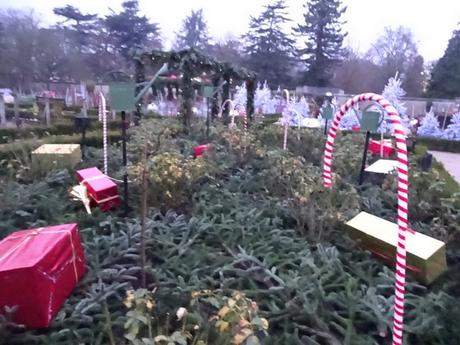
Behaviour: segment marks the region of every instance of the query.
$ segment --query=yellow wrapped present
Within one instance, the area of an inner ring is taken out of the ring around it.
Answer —
[[[387,263],[394,263],[396,258],[396,250],[398,238],[398,225],[365,212],[362,212],[346,223],[346,227],[349,234],[357,243],[360,246],[370,251]],[[407,268],[413,277],[425,284],[430,284],[440,276],[447,269],[446,258],[445,243],[426,235],[413,231],[408,231],[406,238],[407,260]]]
[[[43,171],[54,169],[69,168],[75,167],[82,159],[80,145],[78,144],[44,144],[32,152],[32,165],[37,169]]]

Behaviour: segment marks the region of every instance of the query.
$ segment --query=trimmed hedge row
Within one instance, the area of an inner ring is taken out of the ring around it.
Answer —
[[[0,128],[0,144],[8,143],[12,142],[16,140],[25,139],[41,138],[46,136],[55,135],[65,135],[80,134],[76,129],[74,125],[71,121],[66,121],[57,123],[51,127],[45,127],[39,126],[20,128],[21,129],[13,128]],[[121,127],[120,122],[108,122],[108,129],[114,131],[115,131]],[[97,116],[95,119],[91,118],[91,128],[100,128],[103,126],[97,122]]]
[[[460,141],[456,141],[441,139],[426,137],[418,137],[417,140],[417,144],[422,144],[426,146],[429,150],[440,151],[451,152],[456,153],[460,153]]]
[[[81,144],[81,136],[77,134],[67,135],[48,136],[41,139],[31,139],[9,143],[0,145],[0,160],[14,157],[14,153],[17,152],[25,151],[29,152],[42,145],[47,143],[56,144]],[[102,147],[102,132],[98,130],[99,131],[91,131],[86,133],[85,146],[98,147]],[[121,141],[121,135],[120,131],[108,131],[108,139],[109,143],[115,143]]]

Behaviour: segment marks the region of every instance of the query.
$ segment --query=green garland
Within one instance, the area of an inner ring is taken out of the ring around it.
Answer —
[[[145,80],[145,66],[159,66],[167,62],[170,71],[176,71],[181,74],[182,102],[181,106],[184,125],[188,131],[191,121],[192,113],[191,106],[194,96],[192,79],[204,72],[211,73],[214,87],[222,77],[227,83],[222,90],[222,100],[224,101],[230,97],[231,80],[245,80],[252,85],[255,81],[255,74],[243,68],[236,67],[226,63],[221,63],[193,49],[186,50],[166,52],[162,51],[156,51],[139,53],[135,56],[136,68],[136,82],[140,82]],[[213,108],[212,113],[214,118],[218,111],[218,94],[213,99]],[[248,109],[252,109],[251,114],[253,113],[253,97],[248,94],[248,104],[251,105]],[[223,115],[228,118],[229,108],[227,104]]]

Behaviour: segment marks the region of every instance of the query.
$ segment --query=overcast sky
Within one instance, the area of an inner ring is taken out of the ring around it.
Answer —
[[[421,53],[427,61],[438,59],[443,53],[452,34],[453,30],[459,27],[460,17],[460,0],[343,0],[348,7],[344,20],[348,21],[345,27],[348,32],[347,44],[354,48],[364,52],[381,32],[385,26],[392,26],[403,25],[409,27],[414,33]],[[160,24],[163,37],[166,41],[170,41],[180,26],[183,18],[193,9],[203,8],[204,14],[208,24],[210,33],[218,39],[224,39],[228,34],[239,35],[247,31],[250,15],[258,15],[264,5],[272,1],[266,0],[140,0],[141,12]],[[55,23],[58,18],[51,12],[54,7],[70,4],[79,8],[84,12],[104,14],[109,13],[108,6],[117,12],[121,7],[122,0],[0,0],[0,7],[32,8],[40,14],[43,24]],[[287,0],[290,16],[294,22],[301,22],[305,0]]]

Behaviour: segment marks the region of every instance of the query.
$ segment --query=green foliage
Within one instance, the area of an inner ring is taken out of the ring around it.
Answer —
[[[442,58],[437,62],[432,71],[430,84],[427,92],[430,97],[436,97],[440,98],[442,97],[451,98],[458,97],[460,94],[460,30],[455,30],[450,40],[447,48]]]
[[[243,37],[245,41],[245,46],[244,50],[247,55],[247,62],[251,69],[257,73],[260,80],[265,80],[271,85],[283,85],[285,86],[291,82],[289,75],[292,68],[295,54],[294,41],[284,30],[284,26],[291,21],[287,16],[285,0],[278,0],[275,2],[265,6],[263,11],[258,17],[251,17],[249,26],[249,30]]]
[[[139,15],[139,4],[138,0],[131,0],[122,2],[122,12],[112,14],[106,17],[105,23],[112,37],[115,38],[117,50],[128,60],[131,60],[132,49],[144,48],[142,47],[147,46],[153,48],[161,48],[161,41],[159,37],[159,26],[155,23],[151,23],[147,17]]]
[[[418,137],[417,140],[417,145],[420,144],[427,146],[429,150],[440,151],[458,153],[460,153],[460,141],[448,140],[434,138],[422,137]]]
[[[209,48],[210,44],[210,40],[208,32],[207,24],[204,18],[202,9],[197,10],[192,10],[190,14],[183,20],[182,26],[180,30],[177,34],[175,43],[176,49],[186,49],[193,48],[205,52]]]
[[[17,129],[15,128],[0,128],[0,144],[7,143],[17,140],[28,139],[37,139],[49,136],[79,134],[74,125],[68,121],[57,122],[57,123],[51,127],[29,127]],[[90,123],[90,128],[102,132],[102,126],[95,117]],[[110,121],[107,126],[109,130],[114,131],[118,130],[121,131],[119,122]]]
[[[304,47],[298,51],[299,55],[303,57],[307,68],[304,79],[309,85],[318,86],[328,86],[333,75],[332,70],[335,64],[341,60],[343,39],[347,35],[342,32],[342,27],[343,22],[340,19],[345,12],[347,8],[342,6],[342,0],[308,0],[304,7],[306,12],[304,15],[305,23],[299,25],[294,29],[300,36],[304,38]]]
[[[290,135],[289,152],[281,151],[282,129],[278,126],[252,127],[246,137],[241,131],[215,126],[210,137],[215,149],[201,161],[211,166],[209,172],[182,188],[180,198],[189,198],[189,203],[181,214],[150,208],[144,219],[145,234],[141,235],[141,223],[135,218],[122,218],[97,212],[90,216],[68,199],[65,189],[74,182],[66,172],[53,172],[45,178],[35,177],[33,183],[6,179],[0,186],[0,193],[10,197],[0,199],[1,238],[11,231],[38,225],[78,221],[85,251],[88,272],[72,293],[49,330],[7,334],[10,344],[121,344],[135,340],[148,344],[158,336],[158,344],[192,344],[195,335],[196,345],[237,343],[246,344],[381,344],[389,342],[395,277],[392,268],[385,267],[367,252],[360,250],[344,233],[341,223],[362,210],[393,221],[396,216],[396,180],[390,175],[382,187],[368,184],[357,186],[356,181],[364,138],[353,134],[338,136],[334,156],[334,187],[330,190],[322,187],[321,160],[325,139],[321,131],[301,130],[299,142],[296,135]],[[447,241],[449,271],[431,287],[423,287],[408,277],[407,294],[406,343],[420,345],[449,344],[458,337],[458,302],[460,253],[458,249],[459,196],[445,194],[442,178],[434,172],[421,173],[411,157],[410,227]],[[192,125],[188,136],[181,132],[174,120],[154,119],[133,130],[130,157],[133,166],[145,167],[155,176],[173,167],[164,178],[172,178],[175,171],[187,169],[199,161],[191,158],[193,146],[205,138],[203,124]],[[139,250],[144,236],[146,285],[145,290],[139,290],[141,272]],[[133,172],[130,185],[131,196],[137,200],[141,194],[139,173]],[[87,165],[100,161],[101,152],[95,149],[89,152]],[[117,149],[112,170],[119,174],[120,154]],[[180,307],[188,310],[183,319],[177,321],[174,314]],[[134,299],[125,299],[126,292],[132,290]],[[257,315],[253,314],[253,301],[257,303]],[[152,317],[150,337],[148,314]],[[157,187],[152,184],[147,189],[153,192]],[[271,323],[267,331],[264,319]],[[130,302],[128,310],[122,302]],[[238,321],[243,314],[246,322]],[[243,294],[236,298],[235,290]],[[150,156],[143,156],[146,148]]]

